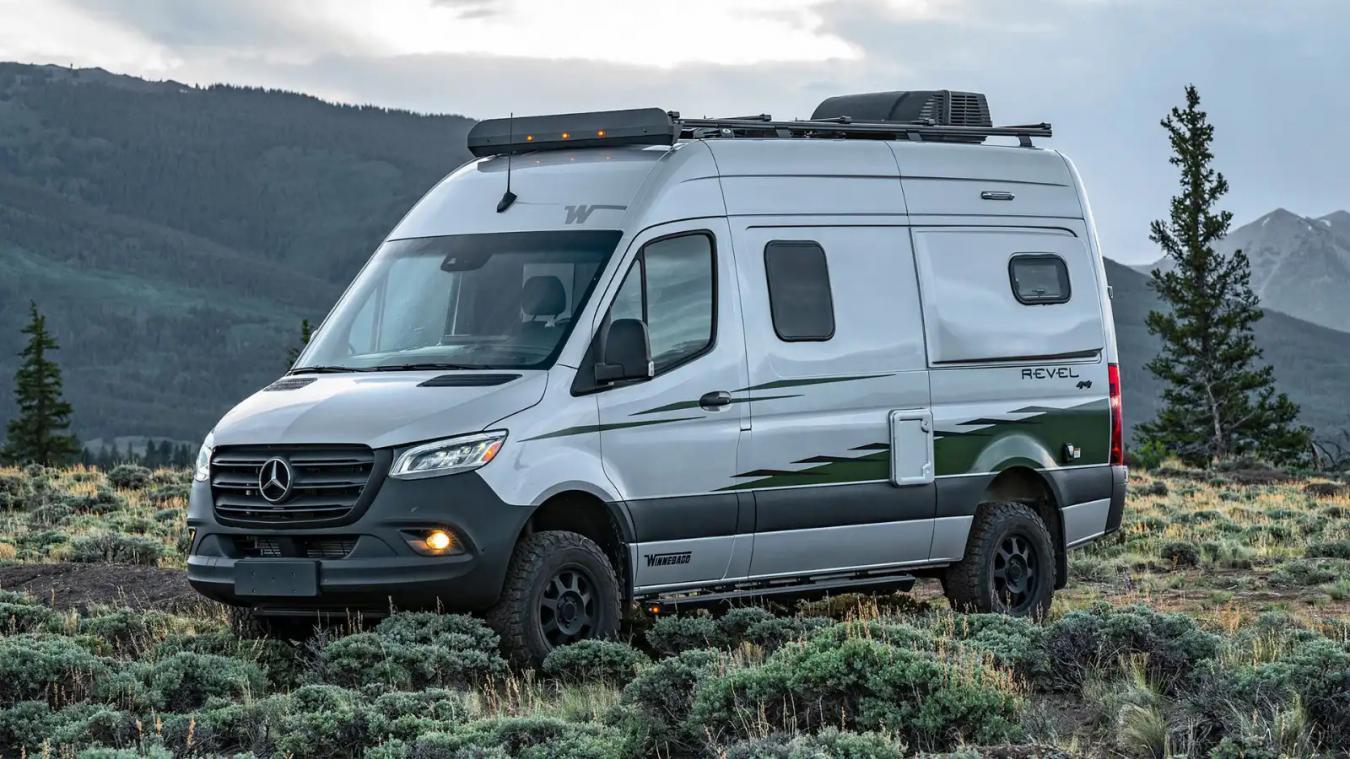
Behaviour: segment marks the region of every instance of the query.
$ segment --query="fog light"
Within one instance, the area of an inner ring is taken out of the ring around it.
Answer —
[[[425,530],[405,530],[404,535],[407,542],[412,549],[418,553],[431,556],[441,556],[461,553],[462,549],[453,533],[447,530],[438,528]]]

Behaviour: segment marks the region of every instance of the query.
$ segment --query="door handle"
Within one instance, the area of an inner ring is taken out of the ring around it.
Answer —
[[[725,391],[715,391],[704,394],[699,400],[699,404],[702,408],[710,410],[727,406],[732,403],[732,397],[730,393]]]

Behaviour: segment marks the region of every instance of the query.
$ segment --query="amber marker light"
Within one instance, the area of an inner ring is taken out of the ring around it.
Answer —
[[[453,533],[446,529],[437,528],[422,530],[403,530],[404,537],[410,547],[416,552],[425,556],[444,556],[462,554],[465,550]]]
[[[606,135],[606,131],[603,129],[601,129],[597,131],[597,137],[603,138]]]
[[[560,135],[563,140],[566,140],[570,138],[570,133],[568,132],[564,132]]]
[[[442,530],[434,530],[429,533],[426,539],[426,543],[427,547],[439,553],[444,551],[450,547],[453,543],[453,538],[446,532]]]

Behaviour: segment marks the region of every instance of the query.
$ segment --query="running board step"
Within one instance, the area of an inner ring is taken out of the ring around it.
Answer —
[[[810,599],[838,593],[857,592],[908,592],[917,581],[911,574],[898,575],[847,577],[804,582],[738,588],[733,590],[682,595],[661,595],[643,602],[643,607],[648,613],[657,615],[674,613],[681,609],[701,608],[719,605],[733,605],[737,602],[763,599],[782,600]]]

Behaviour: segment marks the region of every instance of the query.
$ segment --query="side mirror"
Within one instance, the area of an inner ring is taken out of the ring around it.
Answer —
[[[595,366],[595,376],[598,383],[650,378],[654,375],[648,333],[645,323],[636,319],[617,319],[609,325],[603,344],[603,354]]]

